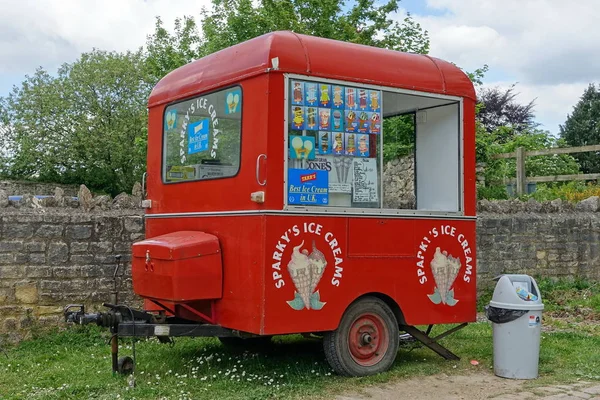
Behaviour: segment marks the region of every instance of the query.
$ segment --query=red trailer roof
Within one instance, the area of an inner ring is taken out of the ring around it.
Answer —
[[[475,101],[475,92],[472,83],[465,73],[452,64],[426,55],[412,54],[298,34],[288,31],[277,31],[247,41],[212,54],[176,69],[163,78],[154,88],[149,99],[149,107],[176,100],[242,80],[243,78],[265,73],[272,67],[271,60],[276,57],[279,59],[279,71],[386,86],[471,98]]]

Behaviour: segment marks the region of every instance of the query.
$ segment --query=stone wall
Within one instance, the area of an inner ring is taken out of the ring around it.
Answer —
[[[103,210],[97,207],[87,211],[82,208],[43,208],[7,207],[0,209],[0,335],[5,334],[14,339],[21,337],[36,323],[56,325],[60,320],[63,305],[70,303],[84,303],[99,310],[101,302],[109,300],[116,254],[122,255],[124,263],[121,300],[139,302],[131,292],[130,269],[130,249],[132,243],[143,238],[144,226],[142,209]],[[597,197],[588,199],[576,205],[565,204],[558,201],[545,203],[509,201],[503,202],[481,202],[477,226],[478,284],[479,289],[495,284],[491,278],[502,273],[523,273],[543,277],[600,279],[600,202]]]
[[[395,209],[414,209],[416,206],[414,170],[414,157],[411,155],[405,157],[385,162],[383,174],[384,202],[384,207]]]
[[[477,232],[478,288],[494,285],[492,278],[502,273],[522,273],[541,277],[564,278],[583,278],[600,281],[600,213],[592,212],[536,213],[495,214],[484,212],[478,215]]]
[[[112,276],[115,268],[115,255],[122,255],[121,273],[124,277],[121,287],[123,291],[122,300],[133,300],[130,275],[131,242],[141,239],[144,234],[143,214],[141,210],[129,210],[90,212],[74,209],[49,208],[41,210],[5,208],[0,210],[0,334],[7,334],[13,338],[22,336],[34,323],[55,324],[60,320],[62,306],[71,303],[82,303],[92,306],[108,300],[113,286]]]
[[[0,190],[4,190],[9,196],[16,195],[32,194],[33,195],[54,195],[56,186],[60,188],[64,191],[65,196],[71,196],[69,197],[77,196],[79,185],[62,185],[56,184],[35,182],[19,181],[0,181]]]

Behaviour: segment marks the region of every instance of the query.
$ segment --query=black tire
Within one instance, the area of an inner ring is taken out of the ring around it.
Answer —
[[[132,373],[134,368],[134,363],[132,358],[128,356],[123,356],[125,357],[119,357],[118,362],[118,370],[119,374],[126,375],[128,375]]]
[[[236,337],[218,337],[219,341],[226,347],[233,350],[246,350],[265,349],[270,347],[272,343],[272,336],[259,336],[255,337],[244,338]]]
[[[365,297],[350,305],[345,312],[337,329],[325,334],[323,342],[326,359],[335,372],[344,376],[364,376],[373,375],[388,370],[394,363],[399,348],[399,331],[397,319],[388,305],[377,297]]]

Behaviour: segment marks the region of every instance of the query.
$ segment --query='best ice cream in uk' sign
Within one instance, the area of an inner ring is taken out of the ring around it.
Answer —
[[[288,204],[315,205],[324,205],[328,204],[328,175],[327,171],[296,169],[289,169],[288,176]]]

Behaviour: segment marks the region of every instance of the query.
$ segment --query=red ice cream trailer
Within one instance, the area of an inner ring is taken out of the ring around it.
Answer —
[[[459,324],[447,334],[476,319],[475,215],[475,93],[470,79],[453,64],[425,55],[416,55],[285,32],[274,32],[214,53],[171,72],[156,85],[149,99],[148,159],[146,209],[146,240],[133,244],[133,290],[145,300],[145,312],[110,303],[108,313],[85,314],[83,308],[71,307],[65,312],[69,320],[107,325],[119,336],[219,336],[224,343],[268,340],[271,336],[302,333],[322,336],[326,356],[333,369],[342,375],[368,375],[388,369],[396,357],[402,330],[448,359],[457,357],[416,325]],[[412,149],[408,157],[395,157],[399,148]],[[113,344],[113,369],[117,353]]]

